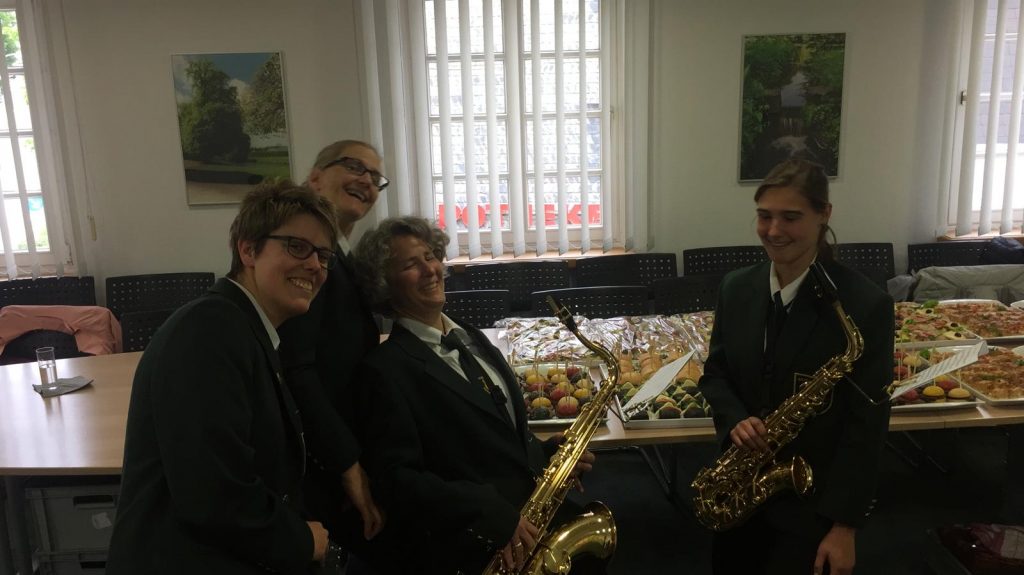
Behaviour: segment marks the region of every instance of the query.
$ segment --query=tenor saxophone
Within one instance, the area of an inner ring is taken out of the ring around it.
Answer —
[[[817,285],[818,295],[830,303],[839,320],[847,340],[846,350],[832,358],[817,370],[810,380],[765,418],[767,450],[750,450],[731,445],[713,465],[700,470],[691,486],[696,492],[693,500],[696,518],[705,526],[715,531],[723,531],[743,523],[770,497],[788,488],[803,496],[810,492],[813,485],[812,467],[799,454],[784,462],[776,462],[776,454],[799,434],[808,419],[817,414],[826,403],[836,383],[853,370],[853,363],[862,355],[864,342],[859,330],[840,304],[835,286],[819,262],[811,266]]]
[[[574,422],[564,434],[564,440],[539,479],[533,492],[521,511],[521,515],[539,529],[536,546],[526,550],[527,558],[521,571],[507,570],[503,565],[500,552],[496,553],[484,571],[484,575],[501,574],[523,574],[540,575],[568,573],[574,556],[588,554],[603,559],[609,559],[614,552],[617,538],[616,525],[609,509],[599,502],[590,503],[583,514],[554,530],[550,530],[551,521],[569,490],[574,484],[573,471],[576,464],[584,454],[618,385],[618,363],[609,350],[591,341],[580,333],[570,311],[548,296],[546,300],[559,319],[585,346],[593,351],[607,364],[609,375],[591,401],[583,406]]]

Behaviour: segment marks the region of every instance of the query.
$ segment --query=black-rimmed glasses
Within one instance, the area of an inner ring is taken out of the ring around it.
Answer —
[[[347,157],[342,157],[338,159],[328,163],[321,169],[324,170],[336,165],[340,165],[344,167],[352,174],[358,176],[369,173],[371,177],[371,181],[378,190],[383,190],[389,185],[390,181],[379,172],[369,168],[361,161],[355,158]]]
[[[311,254],[316,253],[319,264],[323,269],[328,270],[333,267],[337,259],[336,251],[325,248],[318,248],[313,244],[304,239],[292,236],[282,235],[266,235],[265,238],[270,239],[275,239],[283,242],[289,255],[300,260],[307,260]]]

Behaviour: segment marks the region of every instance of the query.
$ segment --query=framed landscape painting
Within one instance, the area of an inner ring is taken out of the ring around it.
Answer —
[[[172,69],[188,205],[237,204],[253,186],[269,178],[291,178],[290,156],[281,53],[229,53],[225,54],[194,54],[172,55]]]
[[[845,50],[845,33],[823,34],[762,35],[744,37],[739,181],[760,181],[776,163],[791,157],[800,157],[820,163],[831,178],[838,175]]]

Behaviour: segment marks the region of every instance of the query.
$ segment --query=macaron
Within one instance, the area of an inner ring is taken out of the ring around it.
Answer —
[[[940,387],[936,385],[929,385],[922,390],[921,397],[925,402],[941,402],[946,400],[946,392]]]
[[[949,390],[946,394],[948,401],[966,401],[971,399],[971,394],[965,389],[959,387]]]

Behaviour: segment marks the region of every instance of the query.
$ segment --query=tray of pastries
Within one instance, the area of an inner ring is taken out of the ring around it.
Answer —
[[[697,382],[703,372],[693,353],[667,361],[654,362],[657,372],[648,371],[646,377],[643,371],[630,370],[628,364],[620,359],[620,387],[616,396],[617,408],[623,419],[623,427],[628,429],[688,427],[704,427],[713,425],[710,407],[698,389]]]
[[[523,392],[529,426],[555,426],[572,424],[583,405],[590,401],[597,389],[599,384],[594,381],[587,365],[571,362],[567,363],[544,363],[518,366],[514,368]]]
[[[916,383],[920,384],[891,399],[892,411],[895,413],[972,408],[978,403],[975,395],[950,374],[943,374],[929,380]],[[932,358],[940,356],[931,349],[908,350],[898,349],[893,354],[893,383],[890,389],[890,393],[902,387],[903,382],[910,381],[923,371],[933,365]]]

